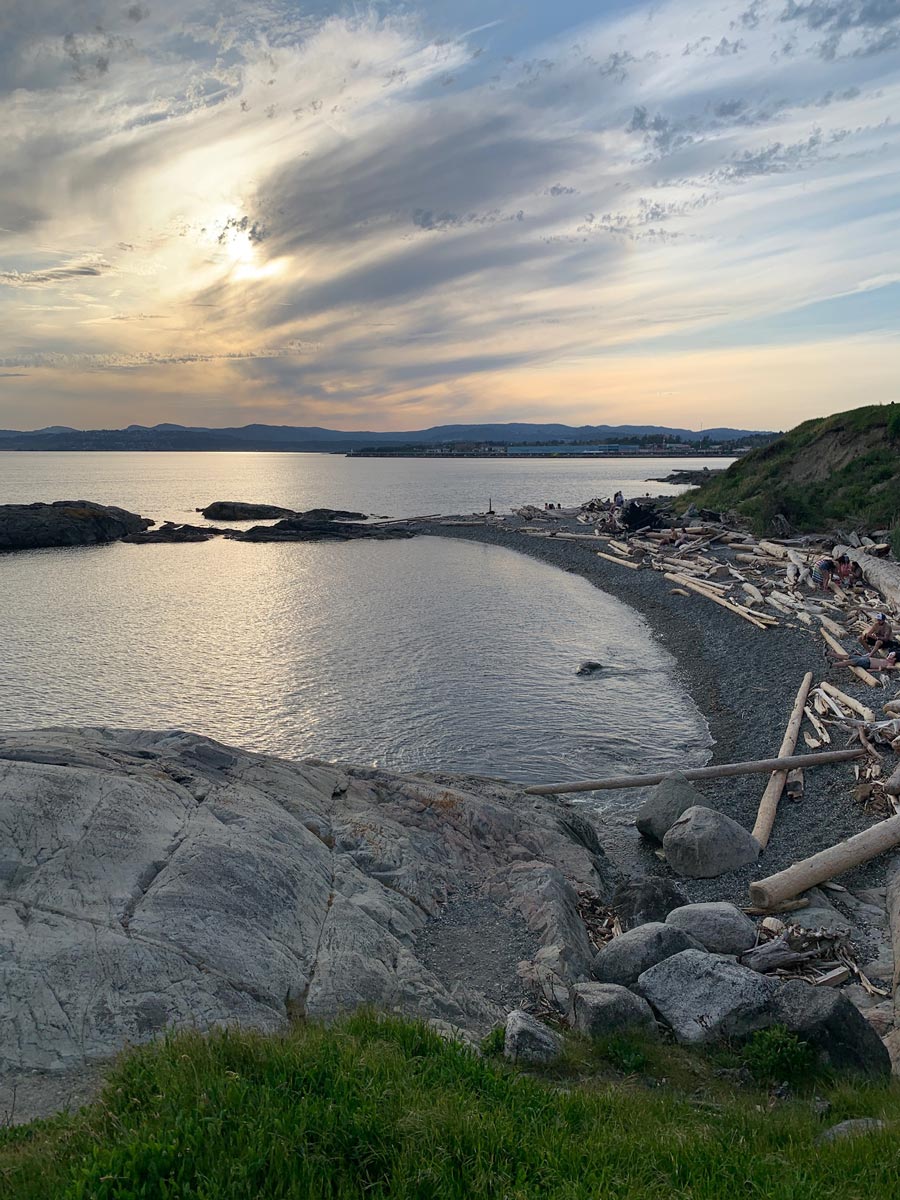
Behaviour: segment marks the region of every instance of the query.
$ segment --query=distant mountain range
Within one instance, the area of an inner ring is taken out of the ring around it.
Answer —
[[[557,442],[588,442],[640,437],[679,437],[686,442],[728,443],[773,434],[729,428],[716,428],[698,431],[651,425],[595,426],[572,427],[564,424],[507,423],[495,424],[444,425],[421,430],[393,432],[343,431],[314,427],[273,426],[253,423],[239,428],[210,428],[163,424],[149,427],[134,424],[119,430],[79,430],[58,425],[35,431],[0,430],[0,448],[7,450],[135,450],[232,450],[348,452],[353,450],[391,446],[435,446],[452,443],[538,444]]]

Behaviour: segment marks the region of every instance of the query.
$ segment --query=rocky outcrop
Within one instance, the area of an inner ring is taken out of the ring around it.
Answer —
[[[216,527],[174,523],[167,521],[158,527],[127,535],[123,540],[130,544],[177,544],[203,542],[222,535],[225,531]]]
[[[313,511],[280,521],[270,526],[255,526],[245,531],[227,533],[228,537],[235,540],[255,542],[299,542],[329,540],[353,540],[360,539],[391,540],[415,537],[414,531],[404,525],[382,524],[371,525],[356,521],[339,519],[340,513],[336,517],[311,515]]]
[[[81,500],[21,505],[0,505],[0,552],[43,548],[94,545],[113,542],[142,531],[153,525],[152,521],[123,509]]]
[[[663,847],[669,865],[676,874],[696,878],[713,878],[756,861],[760,852],[759,845],[749,832],[735,821],[718,811],[702,806],[696,806],[686,809],[664,836]]]
[[[547,802],[493,781],[401,776],[310,761],[298,763],[247,753],[186,733],[51,730],[0,735],[0,1070],[58,1069],[108,1055],[127,1042],[140,1042],[174,1025],[206,1028],[231,1022],[263,1029],[279,1028],[292,1014],[325,1017],[366,1003],[481,1033],[503,1018],[504,1010],[481,989],[423,952],[427,930],[460,897],[489,897],[497,938],[526,936],[539,953],[548,952],[566,987],[578,981],[585,949],[572,925],[574,887],[604,895],[607,865]],[[560,961],[559,942],[575,939],[570,965]]]
[[[229,522],[236,521],[279,519],[297,516],[298,511],[274,505],[228,501],[219,501],[197,510],[208,520]]]

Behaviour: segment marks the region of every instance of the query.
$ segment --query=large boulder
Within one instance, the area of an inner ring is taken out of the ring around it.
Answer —
[[[556,805],[496,782],[417,777],[246,753],[182,731],[47,730],[0,735],[0,1074],[77,1067],[174,1027],[209,1028],[230,1023],[275,1030],[294,1017],[328,1018],[363,1004],[438,1020],[483,1034],[505,1015],[507,994],[518,1003],[517,954],[546,954],[554,968],[564,966],[558,945],[572,928],[573,886],[603,894],[596,856],[560,824]],[[437,953],[431,931],[452,912]],[[489,934],[481,930],[486,906],[493,916]],[[465,972],[475,944],[480,961]]]
[[[703,806],[695,806],[686,810],[664,836],[663,846],[669,866],[677,874],[694,878],[707,878],[716,877],[756,861],[761,847],[748,831],[723,813]]]
[[[507,1016],[504,1039],[504,1056],[512,1062],[527,1065],[543,1065],[555,1061],[561,1054],[563,1043],[562,1037],[546,1025],[522,1010],[514,1010]]]
[[[601,1037],[633,1029],[656,1032],[656,1024],[652,1011],[646,1000],[624,987],[612,984],[585,983],[576,985],[573,990],[573,1024],[576,1029],[591,1037]]]
[[[756,944],[757,931],[754,922],[734,905],[726,902],[708,902],[687,905],[669,912],[665,923],[693,937],[703,948],[712,953],[732,955],[739,955]]]
[[[592,974],[598,982],[631,987],[646,970],[667,958],[689,948],[702,949],[699,943],[679,929],[664,923],[650,922],[628,931],[606,943],[597,954],[594,960]]]
[[[128,535],[143,531],[152,525],[152,521],[123,509],[82,500],[43,503],[0,505],[0,552],[55,547],[102,544],[120,540]]]
[[[635,825],[641,834],[657,842],[662,842],[665,835],[686,809],[703,804],[704,798],[688,781],[683,775],[678,774],[665,779],[655,787],[639,808],[635,820]]]
[[[875,1076],[890,1075],[891,1059],[888,1050],[872,1026],[849,1000],[834,989],[813,986],[800,980],[788,980],[777,993],[773,1023],[780,1023],[815,1048],[825,1063],[839,1069],[847,1069]]]
[[[671,910],[688,903],[688,896],[671,881],[663,877],[646,876],[632,878],[617,887],[610,900],[610,905],[615,911],[624,929],[630,929],[651,922],[663,922]]]
[[[731,1038],[740,1039],[773,1022],[773,1005],[778,986],[776,981],[745,968],[726,958],[691,949],[665,959],[642,974],[635,985],[635,990],[647,1000],[665,1023],[671,1027],[677,1041],[686,1044],[703,1044]]]

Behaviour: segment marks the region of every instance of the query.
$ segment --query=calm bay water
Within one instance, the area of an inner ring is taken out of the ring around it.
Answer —
[[[196,453],[17,453],[0,451],[0,504],[80,498],[124,506],[156,520],[197,521],[196,509],[220,499],[273,503],[292,508],[334,507],[390,516],[486,511],[489,499],[499,513],[524,503],[576,504],[595,496],[612,496],[619,487],[627,498],[677,493],[681,488],[647,481],[653,476],[665,476],[673,470],[723,467],[733,460],[721,458],[573,460],[400,459],[354,458],[324,454]]]
[[[488,774],[531,782],[702,762],[710,739],[704,720],[674,677],[672,661],[633,612],[584,581],[506,549],[437,538],[382,543],[258,545],[216,540],[198,545],[109,546],[0,556],[5,670],[0,675],[0,724],[10,729],[59,724],[187,728],[250,748],[291,757],[314,756],[406,770],[434,768]],[[441,496],[458,497],[477,479],[491,484],[496,508],[504,469],[511,504],[535,498],[534,483],[558,470],[557,486],[536,494],[564,502],[626,484],[610,476],[596,487],[599,464],[541,463],[534,476],[512,463],[351,460],[329,456],[158,455],[0,455],[0,501],[82,497],[117,503],[161,519],[216,498],[249,498],[305,507],[324,504],[386,513],[449,510],[456,501],[439,502],[438,488],[416,490],[420,469],[444,470]],[[574,669],[586,657],[608,664],[596,677],[578,677]]]

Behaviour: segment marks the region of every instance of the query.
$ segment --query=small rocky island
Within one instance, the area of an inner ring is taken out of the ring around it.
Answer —
[[[47,548],[105,544],[142,532],[152,526],[154,522],[123,509],[83,500],[42,503],[0,505],[0,552]]]

